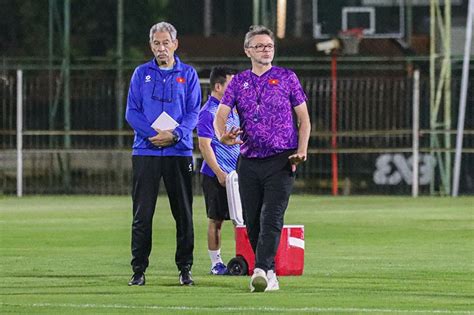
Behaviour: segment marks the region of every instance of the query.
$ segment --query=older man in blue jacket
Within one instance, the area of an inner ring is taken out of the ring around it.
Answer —
[[[192,132],[196,125],[201,101],[201,92],[197,73],[192,67],[181,62],[174,52],[178,47],[177,32],[174,26],[165,22],[160,22],[150,28],[150,46],[155,58],[149,62],[138,66],[133,73],[129,89],[126,113],[126,120],[134,130],[135,135],[132,154],[133,182],[132,194],[133,206],[133,214],[131,246],[133,275],[128,285],[145,285],[145,271],[149,264],[149,257],[152,245],[152,222],[156,204],[160,179],[163,178],[177,230],[176,237],[177,245],[175,259],[179,272],[180,285],[192,285],[191,268],[193,261],[194,238],[192,214],[192,184],[193,162],[192,158],[193,140]]]

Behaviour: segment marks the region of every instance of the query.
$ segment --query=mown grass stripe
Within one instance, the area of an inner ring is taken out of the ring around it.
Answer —
[[[309,307],[297,308],[293,307],[289,308],[279,307],[209,307],[187,306],[170,306],[148,305],[135,305],[113,304],[66,304],[44,303],[22,304],[18,304],[0,303],[1,306],[28,307],[47,307],[70,308],[88,308],[111,309],[133,309],[138,310],[142,309],[149,310],[191,311],[224,312],[302,312],[306,313],[321,312],[334,312],[357,313],[424,313],[447,314],[474,314],[474,310],[468,311],[470,310],[441,310],[437,309],[427,310],[413,310],[391,309],[369,308],[357,308],[331,307],[327,308],[321,307]]]

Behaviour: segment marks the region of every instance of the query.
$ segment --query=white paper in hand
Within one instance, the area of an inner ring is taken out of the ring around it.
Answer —
[[[166,112],[162,112],[158,118],[151,124],[151,127],[155,129],[166,130],[174,130],[179,124],[168,114]]]

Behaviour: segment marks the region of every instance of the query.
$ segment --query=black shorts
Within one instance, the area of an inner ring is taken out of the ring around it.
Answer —
[[[211,177],[201,173],[202,181],[202,185],[205,201],[207,216],[208,218],[221,221],[230,219],[229,215],[229,211],[226,191],[225,187],[221,186],[218,181],[217,177]]]

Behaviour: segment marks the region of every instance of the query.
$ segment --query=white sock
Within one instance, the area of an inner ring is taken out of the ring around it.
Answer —
[[[216,250],[208,250],[209,255],[211,260],[212,267],[211,268],[215,266],[218,263],[223,263],[220,252],[220,249]]]

